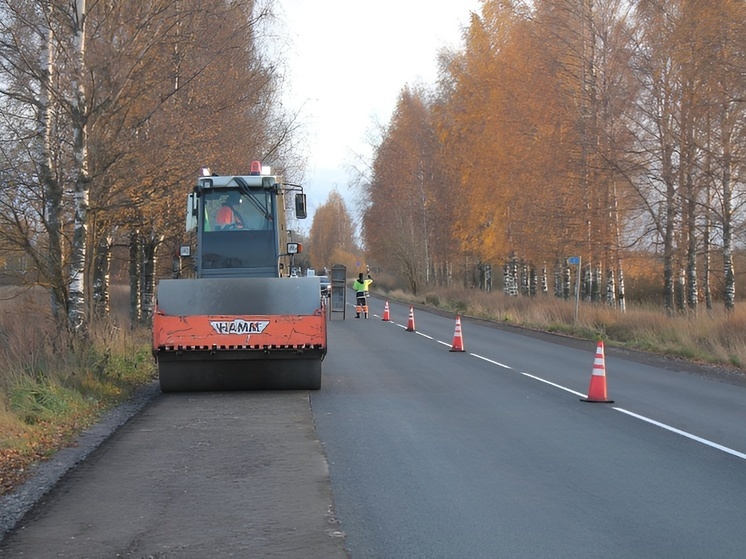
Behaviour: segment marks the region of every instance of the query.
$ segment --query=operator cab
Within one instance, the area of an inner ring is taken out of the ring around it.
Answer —
[[[195,256],[195,269],[197,278],[216,277],[277,277],[290,268],[294,252],[288,243],[287,214],[293,207],[286,207],[285,198],[287,192],[295,192],[295,218],[305,218],[305,195],[299,185],[282,184],[279,177],[271,175],[269,168],[262,168],[259,162],[253,162],[249,175],[214,175],[205,167],[189,199],[187,211],[187,231],[197,231],[197,250]]]
[[[250,197],[235,190],[212,189],[203,191],[202,196],[201,228],[197,227],[201,240],[199,246],[201,250],[198,259],[199,277],[225,277],[237,275],[244,277],[276,277],[278,273],[278,252],[279,242],[273,224],[275,218],[274,197],[271,192],[259,190]]]
[[[280,234],[285,231],[284,207],[278,205],[283,199],[283,193],[276,177],[255,175],[235,176],[228,175],[222,176],[203,172],[190,198],[187,219],[187,230],[195,230],[198,236],[195,269],[197,277],[279,277],[280,270],[281,241]]]

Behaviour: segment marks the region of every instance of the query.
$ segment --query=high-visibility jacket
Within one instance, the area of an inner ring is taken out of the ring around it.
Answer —
[[[371,279],[364,279],[361,283],[357,278],[353,284],[353,288],[356,292],[356,297],[366,297],[370,284],[374,281]]]

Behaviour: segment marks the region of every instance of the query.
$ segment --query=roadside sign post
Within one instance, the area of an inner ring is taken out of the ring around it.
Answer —
[[[575,324],[578,320],[579,306],[580,276],[581,272],[581,264],[582,260],[580,256],[572,256],[567,259],[568,265],[574,265],[577,267],[576,274],[575,304]]]

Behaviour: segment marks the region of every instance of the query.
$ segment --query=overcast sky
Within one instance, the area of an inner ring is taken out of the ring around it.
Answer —
[[[285,101],[290,110],[301,110],[301,120],[306,131],[309,163],[304,183],[311,211],[326,202],[329,192],[336,187],[349,206],[353,203],[346,166],[356,163],[356,154],[370,161],[369,139],[376,128],[374,123],[387,124],[401,89],[406,85],[421,83],[432,86],[436,81],[437,53],[444,46],[460,48],[462,43],[462,29],[468,25],[470,12],[479,12],[480,0],[276,0],[283,33],[288,42],[285,54],[289,69]],[[310,218],[302,225],[307,231],[311,224]],[[353,213],[355,207],[347,207]]]

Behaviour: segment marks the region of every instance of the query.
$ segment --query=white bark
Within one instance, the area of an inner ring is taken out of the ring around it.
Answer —
[[[52,7],[45,5],[46,37],[40,41],[41,49],[39,53],[39,94],[36,125],[36,149],[32,152],[38,171],[40,184],[44,192],[44,213],[49,241],[46,258],[46,274],[50,285],[51,309],[55,321],[64,323],[64,317],[66,313],[67,299],[63,277],[61,212],[62,214],[62,191],[53,171],[54,166],[52,154],[53,136],[53,125],[55,118],[55,105],[51,90],[55,69],[55,50],[54,31],[52,27]]]
[[[72,331],[82,334],[86,328],[85,273],[87,234],[87,213],[89,206],[89,179],[87,141],[87,119],[85,75],[85,36],[86,0],[76,0],[72,31],[73,37],[73,83],[74,99],[72,104],[73,126],[73,153],[75,168],[75,213],[71,252],[71,267],[70,272],[68,322]]]

